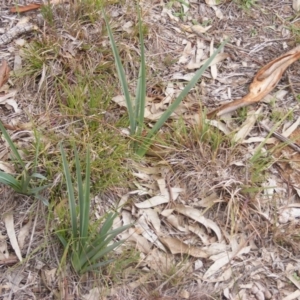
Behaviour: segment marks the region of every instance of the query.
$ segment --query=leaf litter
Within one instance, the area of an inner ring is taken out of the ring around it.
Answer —
[[[163,158],[168,163],[164,170],[154,163],[148,168],[137,168],[134,175],[140,193],[128,193],[122,201],[120,222],[127,223],[137,221],[136,226],[123,235],[144,255],[143,262],[149,263],[148,270],[165,271],[178,263],[183,254],[200,258],[199,268],[190,269],[188,275],[202,283],[207,281],[212,289],[221,293],[228,299],[249,299],[250,295],[258,299],[296,299],[298,285],[290,286],[291,271],[287,267],[287,261],[297,259],[297,251],[288,247],[282,252],[280,247],[282,234],[298,224],[299,180],[299,155],[288,147],[271,153],[276,162],[269,166],[270,189],[275,185],[272,193],[258,192],[252,193],[247,191],[251,169],[249,161],[259,143],[263,142],[268,132],[256,125],[261,113],[267,120],[271,113],[264,103],[276,101],[272,109],[278,108],[285,110],[291,106],[295,115],[290,125],[286,120],[276,131],[283,136],[288,135],[293,142],[299,143],[298,111],[284,74],[282,81],[278,83],[278,90],[289,90],[280,98],[275,97],[277,92],[268,91],[259,108],[247,111],[245,122],[235,122],[227,116],[222,120],[205,121],[218,128],[228,137],[235,132],[235,139],[243,145],[232,153],[224,150],[228,145],[223,144],[216,157],[205,143],[178,145],[178,152]],[[264,7],[265,16],[254,7],[250,12],[250,17],[233,2],[227,3],[212,1],[197,3],[190,1],[188,8],[184,5],[180,6],[188,18],[176,16],[176,7],[168,7],[164,2],[154,6],[144,4],[148,14],[144,17],[150,26],[149,48],[159,64],[155,65],[151,63],[150,68],[160,72],[164,83],[163,98],[149,96],[146,109],[148,121],[155,121],[181,90],[184,80],[189,80],[189,70],[197,69],[208,57],[216,44],[231,34],[230,43],[206,72],[201,84],[202,89],[195,89],[172,117],[176,120],[182,118],[187,120],[191,113],[200,125],[199,108],[205,106],[212,109],[232,98],[240,99],[246,94],[245,89],[260,68],[296,46],[285,38],[293,33],[276,20],[276,28],[268,16],[277,12],[276,5],[282,5],[279,13],[284,17],[293,15],[291,3],[283,4],[275,1]],[[11,31],[7,30],[0,38],[2,44],[11,43],[16,37],[36,29],[28,19],[23,25]],[[175,63],[167,68],[163,63],[166,52],[174,55]],[[119,27],[131,33],[131,20],[124,18]],[[291,66],[293,88],[298,92],[296,67]],[[265,143],[262,149],[268,151],[270,145],[280,145],[276,139],[269,138],[270,143]],[[147,278],[141,282],[135,281],[134,289],[147,284]],[[266,24],[274,29],[264,32]],[[123,100],[120,96],[116,102],[121,106]],[[12,107],[15,112],[21,112],[18,106]],[[294,9],[298,9],[296,1],[292,0]],[[197,20],[198,24],[193,24],[192,20]],[[199,104],[199,94],[203,103]],[[153,35],[158,31],[162,35]],[[272,229],[275,234],[272,241]],[[276,68],[269,67],[276,73]],[[285,250],[291,259],[286,257]],[[274,208],[272,201],[277,203]],[[237,116],[232,111],[231,116]],[[96,291],[94,297],[99,297]],[[251,33],[253,29],[258,33]]]

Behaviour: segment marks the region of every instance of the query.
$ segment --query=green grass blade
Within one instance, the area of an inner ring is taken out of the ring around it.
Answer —
[[[76,205],[74,193],[74,191],[71,179],[70,171],[68,165],[68,164],[64,150],[62,146],[62,144],[60,144],[60,149],[62,157],[63,166],[67,187],[68,196],[69,204],[71,221],[72,231],[73,238],[76,239],[77,237],[77,222]]]
[[[74,147],[74,152],[76,171],[77,189],[78,193],[79,211],[79,240],[80,238],[79,244],[80,250],[82,245],[81,240],[82,234],[81,236],[82,230],[82,225],[84,206],[84,195],[82,177],[81,172],[81,168],[80,164],[77,150],[75,146]]]
[[[31,177],[26,169],[24,169],[21,175],[21,193],[23,194],[27,194],[29,190],[29,185],[31,178]]]
[[[43,180],[47,180],[47,178],[43,175],[39,173],[33,173],[32,175],[31,173],[31,178],[37,178]]]
[[[136,94],[135,107],[135,117],[137,121],[137,135],[140,136],[142,132],[144,123],[145,106],[146,94],[146,73],[145,56],[144,41],[142,23],[141,19],[141,15],[139,5],[137,5],[139,22],[139,38],[140,42],[141,60],[139,75]]]
[[[129,92],[128,85],[123,67],[121,61],[115,41],[109,23],[105,14],[104,12],[104,17],[106,24],[107,29],[114,57],[119,79],[121,84],[125,99],[129,117],[130,125],[130,134],[134,134],[136,130],[136,122],[132,104],[131,99]]]
[[[109,213],[106,218],[105,221],[102,226],[99,232],[99,236],[103,236],[103,235],[108,233],[111,228],[113,224],[113,222],[117,215],[117,213]]]
[[[13,153],[15,157],[18,161],[22,167],[24,170],[25,168],[25,164],[19,153],[10,137],[6,130],[1,121],[0,122],[0,130],[1,130]]]
[[[106,261],[105,261],[94,264],[93,265],[85,266],[80,273],[84,273],[90,271],[99,271],[98,269],[107,265],[113,262],[114,260],[115,262],[115,259],[111,259]]]
[[[106,246],[119,234],[132,226],[132,224],[128,224],[118,228],[106,234],[105,237],[99,237],[95,239],[92,243],[92,245],[87,249],[85,253],[82,253],[81,257],[80,258],[81,264],[83,265],[89,260],[97,254],[101,249],[105,249]]]
[[[22,186],[21,188],[20,182],[11,175],[4,172],[0,171],[0,182],[11,187],[12,188],[17,192],[21,192]]]
[[[123,240],[119,240],[121,241],[116,242],[113,244],[104,248],[101,250],[96,252],[96,254],[94,256],[90,257],[89,262],[93,263],[102,258],[107,254],[113,250],[125,241]]]
[[[153,137],[163,125],[175,110],[181,102],[187,95],[190,91],[197,83],[200,78],[203,74],[204,72],[209,66],[212,61],[221,50],[227,42],[227,40],[225,40],[207,61],[195,74],[193,78],[191,80],[186,86],[175,100],[168,108],[163,114],[160,118],[155,124],[146,137],[144,142],[137,151],[137,155],[144,156],[148,149],[151,143]]]
[[[32,188],[28,190],[30,194],[36,194],[50,186],[52,185],[49,184],[47,185],[41,186],[34,188]]]
[[[58,231],[56,234],[58,238],[62,244],[64,248],[66,248],[68,244],[66,240],[62,235],[62,233],[61,235]]]
[[[86,164],[85,181],[84,188],[83,193],[84,191],[83,198],[83,202],[81,207],[80,216],[80,235],[83,249],[86,242],[86,240],[88,236],[89,216],[90,208],[90,152],[89,148],[88,148],[86,156]]]
[[[40,139],[37,133],[35,131],[36,147],[34,162],[34,166],[33,171],[35,173],[37,168],[38,162],[39,151],[40,145]]]

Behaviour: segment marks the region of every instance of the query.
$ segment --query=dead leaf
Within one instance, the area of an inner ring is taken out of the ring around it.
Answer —
[[[4,221],[7,232],[11,245],[20,261],[24,260],[22,258],[22,257],[19,245],[17,240],[15,231],[14,224],[13,214],[10,212],[11,213],[7,213],[4,217]]]
[[[212,26],[211,25],[206,27],[204,27],[198,24],[199,25],[195,25],[191,26],[191,31],[195,32],[196,33],[204,33],[208,31]]]
[[[18,6],[12,7],[9,11],[12,13],[21,13],[34,10],[39,9],[42,5],[43,4],[33,3],[31,4],[29,4],[25,6]]]
[[[300,117],[298,117],[298,119],[286,130],[281,134],[286,138],[287,138],[297,129],[300,124]]]
[[[99,287],[95,287],[90,290],[88,294],[82,296],[83,298],[83,300],[96,300],[103,299],[102,296],[103,296],[103,292],[101,288]]]
[[[146,219],[145,214],[142,214],[136,222],[135,225],[137,229],[140,229],[141,233],[145,239],[146,238],[151,244],[153,244],[160,249],[164,251],[166,251],[165,247],[163,245],[159,240],[158,236],[156,234],[149,226]]]
[[[209,245],[210,243],[209,238],[210,238],[205,231],[205,229],[197,224],[193,224],[189,226],[188,229],[199,237],[204,245]]]
[[[151,198],[140,203],[135,203],[135,205],[137,208],[141,208],[146,209],[144,208],[149,208],[163,204],[169,202],[169,197],[161,195],[162,196],[155,196]]]
[[[6,173],[11,174],[15,174],[15,170],[13,166],[10,164],[6,162],[0,161],[0,170],[4,171]]]
[[[234,135],[233,140],[235,142],[243,141],[248,135],[252,129],[256,122],[263,108],[262,107],[258,107],[260,108],[256,111],[255,112],[251,111],[249,112],[247,117],[245,121],[241,126],[238,132]]]
[[[213,79],[216,79],[218,74],[217,73],[217,68],[215,64],[210,66],[211,74]],[[212,56],[214,52],[214,39],[212,39],[210,45],[210,56]]]
[[[220,2],[217,0],[205,0],[206,4],[211,7],[216,5]]]
[[[207,270],[203,277],[203,280],[206,280],[217,272],[223,267],[230,262],[233,257],[240,255],[244,253],[248,253],[250,251],[250,247],[244,247],[236,253],[236,251],[232,252],[224,252],[222,256],[221,254],[221,258],[217,259]]]
[[[55,268],[50,270],[44,269],[41,272],[41,277],[43,282],[47,288],[51,291],[52,291],[55,286],[55,285],[57,278],[57,269]]]
[[[181,57],[179,59],[178,63],[181,64],[186,64],[195,53],[195,48],[193,47],[192,46],[191,42],[187,42],[187,43],[183,51],[183,53]]]
[[[0,87],[1,87],[8,81],[9,77],[10,69],[6,60],[2,60],[2,63],[0,67]]]
[[[122,239],[125,239],[126,241],[130,241],[135,243],[136,245],[136,249],[141,252],[147,254],[151,251],[151,245],[147,240],[147,239],[142,236],[138,234],[134,228],[130,228],[129,231],[121,234]]]
[[[161,224],[160,219],[156,210],[152,209],[145,209],[140,212],[144,212],[146,215],[147,220],[151,223],[157,234],[159,234],[161,230],[160,229]]]
[[[29,222],[21,228],[21,229],[18,235],[18,242],[20,249],[23,249],[26,237],[28,236],[30,231],[31,225],[31,220],[29,220]]]
[[[215,6],[212,6],[212,8],[215,12],[217,18],[221,20],[224,18],[223,14],[220,8]]]
[[[160,241],[170,250],[172,254],[187,254],[196,257],[206,258],[208,257],[207,253],[206,253],[199,248],[192,246],[190,246],[184,243],[178,239],[176,238],[168,237],[166,238],[160,238]]]
[[[225,53],[220,53],[215,56],[215,57],[211,62],[209,65],[209,66],[213,66],[225,59],[229,57],[229,54]],[[200,62],[191,62],[185,67],[188,69],[196,69],[200,68],[203,64],[205,64],[208,59],[207,59]]]
[[[156,248],[154,248],[147,256],[145,260],[145,261],[149,267],[153,270],[158,271],[163,274],[167,274],[170,270],[170,268],[174,266],[175,261],[174,260],[174,256],[171,255],[167,253],[163,252]]]
[[[207,117],[210,118],[214,117],[215,115],[219,116],[237,109],[243,107],[253,104],[260,101],[272,91],[276,86],[280,80],[284,72],[289,66],[300,58],[300,46],[298,46],[293,49],[279,57],[273,60],[259,70],[249,88],[249,93],[242,98],[229,103],[223,105],[208,114]]]
[[[299,11],[300,9],[300,0],[293,0],[293,8],[295,11]]]
[[[186,206],[182,205],[176,205],[174,209],[178,212],[198,222],[203,225],[207,228],[209,228],[214,231],[219,241],[223,240],[222,239],[222,235],[220,229],[216,223],[204,217],[200,211],[191,207]]]
[[[205,124],[206,123],[217,128],[225,134],[228,135],[231,133],[230,129],[223,123],[217,120],[205,120]],[[201,119],[197,120],[198,125],[201,121],[199,120]],[[200,115],[198,114],[197,114],[198,116]]]
[[[180,216],[170,215],[166,218],[166,219],[168,223],[169,223],[180,231],[183,232],[188,232],[188,229],[184,226],[180,225],[181,223],[179,217]]]
[[[166,187],[166,184],[165,179],[161,178],[156,180],[159,187],[161,196],[160,194],[151,198],[140,203],[135,203],[135,206],[142,209],[149,208],[160,205],[160,204],[169,203],[171,196],[173,201],[177,199],[179,195],[182,190],[181,188],[174,187],[170,188],[170,193],[171,191],[172,195],[169,195],[169,191]]]

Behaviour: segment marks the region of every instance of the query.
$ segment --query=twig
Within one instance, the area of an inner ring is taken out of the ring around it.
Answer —
[[[20,261],[19,260],[17,257],[18,256],[11,256],[5,259],[0,260],[0,264],[1,266],[4,265],[9,265],[14,264]]]
[[[269,127],[261,122],[259,122],[259,125],[263,128],[269,133],[270,133],[276,138],[281,141],[285,143],[294,150],[300,153],[300,146],[295,143],[294,143],[289,139],[287,138],[275,131],[273,133],[272,131]]]
[[[287,72],[287,75],[290,89],[293,95],[295,101],[297,101],[297,96],[294,89],[290,76],[290,72]]]

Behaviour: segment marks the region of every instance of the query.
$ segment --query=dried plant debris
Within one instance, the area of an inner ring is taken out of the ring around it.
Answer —
[[[297,61],[300,57],[300,45],[285,54],[274,60],[269,63],[261,69],[256,75],[254,79],[249,88],[249,92],[246,96],[241,99],[236,100],[230,103],[224,105],[213,111],[208,114],[208,117],[211,118],[216,115],[219,116],[226,113],[233,111],[237,109],[260,101],[266,96],[275,88],[282,76],[285,70],[292,64]]]
[[[94,216],[98,223],[109,208],[120,212],[113,225],[114,230],[121,225],[135,224],[119,237],[127,241],[115,251],[116,257],[121,259],[114,262],[99,277],[89,274],[79,279],[64,261],[65,256],[53,235],[62,219],[59,215],[66,206],[66,200],[57,195],[53,213],[55,220],[45,223],[52,211],[24,197],[18,197],[5,187],[1,189],[2,200],[1,205],[0,264],[3,272],[0,278],[0,293],[3,297],[49,299],[162,299],[299,299],[300,158],[299,103],[300,86],[299,61],[299,22],[295,12],[299,10],[299,1],[188,1],[141,1],[144,28],[147,66],[147,98],[145,110],[146,125],[150,127],[164,112],[220,43],[229,37],[229,41],[222,52],[215,58],[199,83],[171,116],[171,121],[158,133],[158,140],[151,150],[153,156],[137,163],[127,163],[134,168],[131,190],[116,187],[94,198]],[[114,103],[106,110],[87,112],[88,102],[84,103],[84,113],[70,116],[72,103],[68,102],[74,93],[91,100],[90,78],[78,92],[78,73],[81,80],[98,74],[97,85],[108,85],[99,77],[109,74],[114,78],[115,72],[106,34],[98,12],[94,18],[82,2],[51,0],[50,4],[25,1],[4,1],[1,19],[0,38],[0,115],[13,140],[23,149],[34,149],[34,134],[39,133],[46,142],[43,151],[56,158],[55,140],[71,138],[84,143],[91,132],[85,132],[81,140],[82,125],[107,126],[126,136],[126,129],[122,129],[125,112],[123,95],[116,84],[108,96]],[[140,54],[137,40],[135,3],[126,0],[123,4],[105,4],[120,51],[132,93],[135,88],[132,78],[138,77],[137,62]],[[1,140],[0,169],[13,175],[16,171],[12,163],[7,145]],[[31,58],[44,58],[30,70],[25,53],[37,46],[34,41],[42,47]],[[55,94],[64,88],[56,81],[64,76],[73,93],[62,93],[58,104]],[[58,188],[61,181],[59,171],[55,170],[54,190]],[[105,115],[105,123],[97,122],[97,114]],[[205,121],[204,107],[211,112]],[[78,125],[68,131],[69,123]],[[22,79],[18,78],[22,72],[28,74]],[[92,184],[103,178],[95,177]],[[259,103],[259,107],[247,105]],[[246,89],[250,83],[248,96]]]

